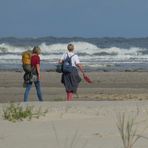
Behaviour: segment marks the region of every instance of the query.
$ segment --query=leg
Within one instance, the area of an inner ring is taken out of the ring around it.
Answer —
[[[71,90],[70,95],[70,101],[72,101],[73,97],[73,92]]]
[[[71,91],[67,91],[67,101],[72,101],[73,97],[73,92]]]
[[[24,102],[27,102],[28,101],[28,97],[32,84],[33,83],[27,83],[26,85],[26,89],[24,95]]]
[[[34,82],[36,89],[37,94],[39,101],[43,101],[42,96],[42,94],[40,86],[40,81],[35,81],[37,82]]]
[[[67,99],[66,97],[67,101],[70,101],[70,94],[67,90],[66,94],[67,92]]]

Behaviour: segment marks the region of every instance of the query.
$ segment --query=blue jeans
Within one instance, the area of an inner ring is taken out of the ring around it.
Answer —
[[[39,101],[43,101],[42,96],[41,90],[40,87],[40,81],[35,81],[37,82],[34,82],[36,89],[37,94]],[[28,100],[29,93],[32,86],[32,81],[31,83],[27,83],[26,85],[26,89],[24,95],[24,102],[27,102]]]

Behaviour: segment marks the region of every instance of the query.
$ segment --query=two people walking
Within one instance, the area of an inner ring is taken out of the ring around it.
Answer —
[[[71,62],[72,68],[71,72],[63,72],[61,76],[61,83],[64,85],[66,93],[66,99],[67,101],[71,101],[73,98],[73,94],[76,93],[80,82],[81,82],[81,78],[79,74],[78,69],[79,69],[83,76],[83,77],[87,77],[86,76],[84,72],[83,68],[80,62],[78,55],[74,53],[74,45],[72,44],[68,44],[67,48],[68,50],[68,52],[64,53],[61,58],[58,62],[61,64],[64,64],[64,61],[68,58],[70,58]],[[32,83],[36,84],[35,85],[38,98],[39,101],[43,101],[41,89],[40,84],[40,59],[39,55],[41,51],[39,47],[35,47],[34,46],[33,51],[31,58],[31,69],[34,69],[35,72],[34,72],[37,77],[37,80],[32,82],[27,82],[26,85],[26,89],[24,95],[24,102],[28,101],[28,98],[30,90],[32,86]]]

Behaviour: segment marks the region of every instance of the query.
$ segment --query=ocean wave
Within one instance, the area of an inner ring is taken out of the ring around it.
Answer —
[[[70,42],[74,44],[75,48],[75,52],[80,54],[87,55],[96,55],[94,54],[101,55],[137,55],[148,54],[148,49],[135,47],[127,48],[129,49],[116,47],[104,48],[100,48],[93,44],[86,42]],[[42,43],[38,46],[42,49],[42,53],[43,55],[48,54],[62,54],[62,53],[67,51],[67,44],[69,43],[60,43],[48,45],[46,43]],[[29,49],[29,50],[33,49],[33,46],[23,46],[25,47],[19,46],[15,46],[4,43],[0,44],[0,53],[22,53],[24,51]]]
[[[3,44],[0,44],[0,53],[21,53],[26,50],[26,47],[13,46],[5,43],[1,43]],[[29,48],[29,47],[28,46],[28,48]]]
[[[82,38],[56,38],[48,37],[50,38],[46,38],[32,39],[33,38],[20,39],[12,38],[0,39],[0,69],[2,65],[2,68],[5,64],[7,68],[11,64],[10,68],[11,67],[16,65],[21,67],[21,54],[26,50],[32,50],[34,45],[38,45],[41,49],[41,63],[43,67],[49,66],[51,67],[57,63],[58,59],[60,59],[63,53],[67,52],[67,45],[70,43],[74,44],[75,48],[75,53],[79,55],[80,59],[80,60],[85,66],[94,67],[107,67],[113,67],[114,63],[122,66],[125,64],[118,64],[121,63],[131,63],[131,65],[139,63],[147,63],[144,65],[147,65],[148,59],[148,38],[142,39],[135,39],[113,38],[90,38],[86,39]]]
[[[135,62],[148,61],[148,50],[146,49],[136,47],[132,47],[128,49],[120,48],[116,47],[104,48],[100,48],[93,44],[86,42],[70,42],[73,43],[75,46],[75,52],[79,55],[80,59],[81,62],[85,62],[90,64],[90,63],[94,62],[94,64],[98,64],[100,62]],[[34,47],[28,46],[13,46],[9,44],[3,43],[1,44],[0,45],[0,62],[3,63],[11,63],[11,61],[22,64],[21,63],[21,55],[25,50],[30,49],[30,50]],[[58,61],[58,59],[60,59],[62,54],[65,52],[67,52],[67,44],[69,43],[59,43],[48,45],[44,43],[42,43],[38,46],[41,48],[42,52],[40,56],[42,61],[49,63],[54,63]]]

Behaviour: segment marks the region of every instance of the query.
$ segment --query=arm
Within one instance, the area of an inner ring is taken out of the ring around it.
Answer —
[[[40,64],[38,64],[36,65],[38,76],[38,80],[40,80]]]
[[[61,58],[61,59],[58,60],[58,63],[61,64],[65,61],[64,60],[65,54],[63,54]]]
[[[79,68],[80,72],[84,75],[82,76],[85,76],[85,74],[82,64],[81,64],[78,56],[76,54],[75,56],[75,65]]]
[[[79,69],[82,74],[85,75],[85,73],[82,65],[80,64],[76,64],[76,65]]]
[[[61,64],[63,63],[63,60],[59,60],[58,63]]]

